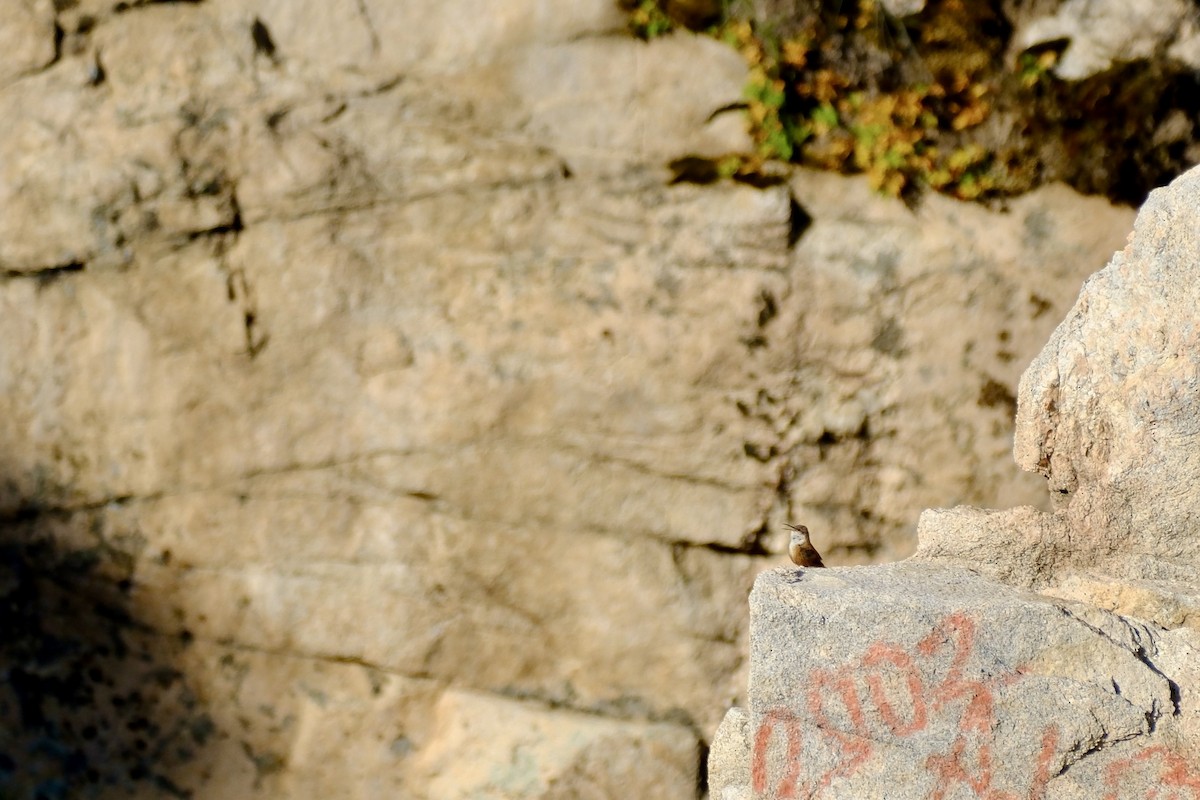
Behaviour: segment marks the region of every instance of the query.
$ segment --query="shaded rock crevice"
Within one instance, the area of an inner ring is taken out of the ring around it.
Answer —
[[[46,285],[61,278],[70,273],[82,272],[87,266],[86,262],[72,260],[67,262],[47,266],[16,270],[11,269],[0,272],[0,279],[6,280],[17,279],[34,279],[41,285]]]

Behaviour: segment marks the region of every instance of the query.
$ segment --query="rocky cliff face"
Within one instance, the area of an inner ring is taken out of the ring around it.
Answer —
[[[1194,796],[1200,789],[1200,692],[1195,501],[1198,369],[1196,312],[1200,170],[1194,169],[1146,202],[1126,247],[1086,283],[1076,303],[1021,380],[1015,451],[1020,465],[1045,476],[1056,503],[1052,514],[1025,507],[997,512],[965,507],[923,514],[918,552],[905,563],[854,570],[771,570],[758,579],[751,599],[750,708],[730,711],[713,748],[714,789],[721,798],[984,797],[1142,798]]]
[[[671,184],[666,161],[748,147],[736,108],[745,74],[738,56],[712,41],[680,35],[645,44],[626,37],[617,7],[604,0],[556,8],[543,3],[226,2],[158,3],[29,0],[0,13],[0,377],[7,412],[0,417],[0,576],[8,629],[0,641],[0,791],[30,796],[353,797],[685,797],[694,794],[704,738],[745,682],[746,593],[756,572],[780,559],[779,521],[806,520],[831,563],[864,563],[909,554],[917,509],[956,502],[1002,505],[1039,501],[1038,481],[1007,466],[1016,378],[1091,271],[1119,246],[1131,214],[1052,186],[996,212],[933,199],[914,214],[843,178],[804,173],[772,186]]]

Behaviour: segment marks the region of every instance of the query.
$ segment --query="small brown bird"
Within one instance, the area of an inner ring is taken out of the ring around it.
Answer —
[[[793,526],[789,524],[785,526],[791,530],[788,552],[792,561],[799,566],[819,568],[825,566],[819,553],[811,543],[808,529],[805,525]]]

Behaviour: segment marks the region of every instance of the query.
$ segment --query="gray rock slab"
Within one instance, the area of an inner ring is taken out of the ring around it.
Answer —
[[[778,569],[761,574],[751,596],[750,785],[755,798],[1080,797],[1138,797],[1155,787],[1151,773],[1161,768],[1175,786],[1200,786],[1200,774],[1185,765],[1178,742],[1181,687],[1157,660],[1162,642],[1156,629],[1083,605],[1061,602],[1000,585],[961,569],[907,563],[881,567],[816,570]]]

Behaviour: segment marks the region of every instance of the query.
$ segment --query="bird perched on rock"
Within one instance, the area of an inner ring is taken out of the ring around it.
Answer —
[[[796,564],[803,567],[825,567],[819,553],[811,543],[808,529],[805,525],[793,526],[789,524],[785,526],[791,530],[788,552],[792,561]]]

